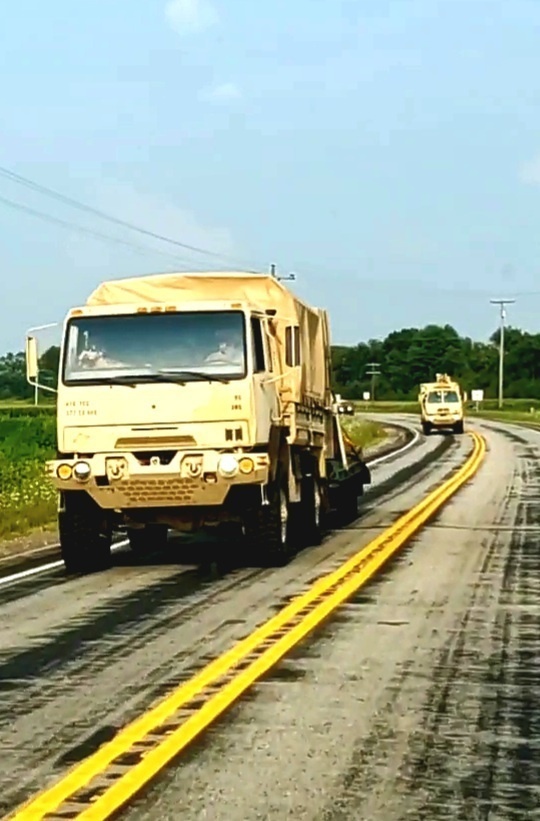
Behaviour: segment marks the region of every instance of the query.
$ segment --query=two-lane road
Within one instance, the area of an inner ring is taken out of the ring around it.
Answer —
[[[380,576],[357,594],[316,636],[304,643],[251,690],[219,723],[124,812],[132,819],[207,819],[229,821],[273,818],[322,819],[516,819],[533,818],[538,804],[540,730],[537,710],[540,664],[540,435],[535,432],[480,424],[490,448],[480,471]],[[55,781],[71,766],[94,751],[154,701],[251,631],[308,584],[358,550],[441,482],[472,448],[469,437],[449,437],[441,449],[441,437],[434,436],[374,469],[376,484],[390,482],[366,497],[366,513],[355,525],[328,538],[319,548],[301,553],[288,567],[277,570],[239,570],[212,581],[164,557],[141,567],[124,561],[107,573],[69,581],[56,571],[0,588],[0,747],[2,754],[0,804],[4,811]],[[431,466],[417,462],[436,447],[441,451]]]

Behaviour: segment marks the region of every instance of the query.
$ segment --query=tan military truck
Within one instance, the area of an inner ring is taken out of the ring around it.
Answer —
[[[446,374],[436,374],[436,382],[424,383],[420,386],[418,399],[420,406],[421,423],[424,434],[428,434],[434,429],[451,429],[457,434],[462,434],[464,430],[464,398],[459,384]]]
[[[361,455],[343,435],[330,385],[330,342],[327,312],[304,304],[272,275],[212,272],[191,274],[163,274],[101,283],[83,306],[70,310],[64,325],[57,398],[57,458],[47,463],[47,473],[59,492],[59,530],[62,556],[68,572],[83,572],[107,565],[114,531],[125,527],[134,552],[158,548],[167,540],[168,530],[190,531],[209,526],[237,527],[252,562],[274,565],[286,563],[298,546],[320,542],[325,514],[337,509],[342,521],[357,518],[358,502],[371,475]],[[33,385],[38,378],[36,337],[27,336],[27,377]]]

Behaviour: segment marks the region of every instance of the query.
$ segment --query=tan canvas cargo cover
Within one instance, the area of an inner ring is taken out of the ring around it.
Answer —
[[[302,303],[282,283],[270,275],[239,272],[196,272],[194,273],[169,273],[113,280],[100,284],[87,299],[87,305],[105,305],[163,303],[172,304],[184,302],[216,300],[237,301],[246,301],[263,308],[276,308],[281,314],[289,310],[294,313],[294,303]]]
[[[163,304],[176,305],[200,301],[242,301],[262,310],[276,309],[277,333],[276,337],[280,354],[279,370],[284,374],[288,371],[285,361],[285,326],[290,325],[299,325],[302,356],[302,363],[299,376],[297,371],[289,374],[277,384],[284,399],[299,402],[309,398],[327,404],[330,400],[329,369],[330,345],[328,318],[325,311],[307,305],[295,296],[280,282],[270,275],[239,272],[199,272],[161,274],[108,281],[99,285],[87,299],[87,306]]]

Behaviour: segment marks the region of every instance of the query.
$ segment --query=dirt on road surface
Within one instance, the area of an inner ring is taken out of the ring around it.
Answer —
[[[129,819],[210,819],[214,821],[253,821],[263,819],[464,821],[536,818],[540,809],[540,472],[540,435],[532,431],[481,423],[490,450],[479,473],[381,574],[274,670],[122,814]],[[400,486],[367,498],[365,515],[351,527],[331,536],[318,548],[302,552],[288,567],[277,570],[239,570],[218,579],[203,578],[168,555],[137,565],[127,555],[108,573],[68,581],[58,572],[0,589],[0,748],[4,752],[0,777],[0,808],[7,811],[34,791],[55,781],[72,764],[88,755],[152,702],[253,629],[303,587],[359,549],[438,484],[471,450],[470,438],[432,436],[374,474],[379,484],[404,469]],[[440,455],[430,467],[413,465],[437,447]]]

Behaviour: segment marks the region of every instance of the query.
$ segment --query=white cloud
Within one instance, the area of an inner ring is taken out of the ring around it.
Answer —
[[[165,15],[171,27],[180,35],[188,34],[208,28],[216,24],[219,18],[217,10],[209,0],[170,0],[166,3],[165,10]]]
[[[232,100],[239,99],[242,95],[240,88],[234,83],[229,82],[220,84],[205,90],[201,94],[201,98],[210,102],[226,102]]]
[[[532,185],[540,185],[540,154],[539,154],[528,162],[522,165],[519,172],[519,177],[522,182]]]

